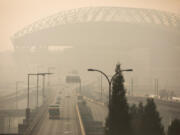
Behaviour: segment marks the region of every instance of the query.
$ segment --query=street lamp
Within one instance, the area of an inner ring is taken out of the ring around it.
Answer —
[[[39,96],[38,97],[39,93],[39,75],[37,75],[37,100],[36,98],[37,106],[38,108],[39,104],[38,106],[39,103],[39,98],[38,100]]]
[[[133,71],[133,69],[126,69],[120,70],[120,71],[115,73],[111,78],[111,79],[107,76],[109,75],[106,75],[103,71],[95,69],[90,69],[92,68],[88,69],[88,71],[95,71],[100,73],[105,76],[106,80],[107,79],[109,86],[109,104],[110,106],[111,94],[111,86],[113,78],[120,72],[124,72],[125,71],[130,72],[128,71]]]
[[[27,98],[27,109],[29,109],[29,88],[30,80],[30,76],[38,75],[36,74],[28,74],[28,85]]]
[[[45,91],[45,77],[46,75],[50,75],[54,73],[48,73],[50,72],[46,73],[37,73],[37,75],[42,75],[43,79],[42,84],[43,82],[42,86],[43,85],[42,89],[43,101],[44,103]]]
[[[38,84],[39,80],[38,82],[38,76],[41,75],[43,76],[43,100],[44,98],[44,89],[45,85],[44,87],[45,83],[44,84],[45,80],[45,75],[50,75],[54,73],[29,73],[28,76],[28,85],[27,98],[27,105],[26,114],[26,118],[29,119],[30,112],[29,101],[29,88],[30,80],[30,76],[37,76],[37,95],[38,93]],[[37,101],[38,99],[38,94],[37,96]],[[38,104],[38,101],[37,102]]]
[[[30,80],[30,76],[34,75],[38,75],[36,74],[28,74],[28,85],[27,98],[27,103],[26,114],[26,118],[29,125],[30,110],[29,105],[29,86]]]

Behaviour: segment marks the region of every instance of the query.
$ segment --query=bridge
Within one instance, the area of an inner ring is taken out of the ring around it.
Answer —
[[[7,95],[3,96],[1,96],[0,105],[0,133],[17,133],[18,129],[18,122],[22,121],[23,117],[24,119],[26,115],[26,108],[27,94],[26,92],[22,92],[26,89],[22,89],[22,90],[21,94],[18,94],[16,98],[16,93],[11,93]],[[36,97],[36,91],[34,91],[33,86],[30,92],[31,107],[33,111],[34,109],[35,111],[36,104],[35,106],[35,101],[36,101],[34,97]],[[39,100],[40,98],[40,104],[42,104],[42,98],[40,95]],[[33,100],[34,102],[32,102]]]
[[[180,102],[176,102],[164,100],[158,99],[154,99],[155,103],[156,103],[157,109],[160,114],[160,116],[162,119],[162,124],[164,125],[166,132],[167,130],[167,129],[172,120],[176,118],[180,118],[180,111],[179,106],[180,108]],[[88,101],[87,102],[87,104],[90,108],[92,112],[93,118],[100,122],[102,122],[104,126],[105,124],[105,120],[107,116],[108,112],[108,110],[107,99],[104,103],[104,101],[100,101],[96,99],[97,98],[92,96],[87,92],[83,92],[85,93],[82,93],[84,100]],[[131,105],[135,104],[138,105],[141,101],[144,105],[146,103],[147,97],[129,96],[127,98],[129,104]]]
[[[61,46],[76,47],[71,53],[71,57],[68,57],[71,63],[79,65],[79,63],[72,63],[77,62],[76,51],[80,49],[85,52],[90,52],[98,56],[100,56],[93,52],[105,49],[109,51],[115,50],[119,55],[119,49],[127,50],[140,47],[144,47],[146,48],[150,46],[156,47],[158,42],[159,45],[169,50],[169,45],[173,48],[179,47],[180,31],[179,33],[180,25],[180,16],[176,14],[160,11],[148,9],[127,8],[121,7],[96,7],[92,8],[82,8],[70,10],[58,13],[48,17],[44,18],[33,23],[14,34],[11,38],[15,50],[15,54],[19,54],[16,60],[22,61],[19,66],[27,66],[27,61],[29,65],[30,62],[38,64],[40,60],[42,63],[48,61],[58,64],[66,60],[63,54],[59,57],[59,53],[56,55],[49,55],[48,49],[52,46]],[[41,106],[41,109],[36,109],[30,113],[30,118],[26,114],[22,123],[19,123],[18,130],[19,134],[33,135],[48,134],[66,134],[83,135],[87,134],[86,132],[94,133],[92,130],[85,128],[87,123],[95,124],[99,125],[99,131],[102,130],[102,124],[104,122],[107,112],[107,108],[104,106],[100,106],[93,102],[88,102],[88,107],[78,103],[76,97],[76,93],[66,89],[63,93],[62,99],[61,120],[49,120],[47,108],[48,108],[48,104],[52,103],[55,95],[52,96],[50,101],[48,101]],[[6,114],[13,115],[14,110],[8,109],[10,110],[3,110],[0,114],[4,115]],[[83,58],[86,62],[87,67],[87,62],[84,58],[90,55],[87,55],[80,54],[79,58]],[[180,110],[175,110],[176,107],[172,107],[172,112],[177,114]],[[24,110],[18,110],[18,115],[24,114]],[[139,98],[135,97],[131,101],[135,102],[139,101]],[[167,109],[170,105],[168,104],[164,105],[160,104],[160,105]],[[85,113],[81,110],[87,111],[90,107],[92,110],[92,115],[90,111]],[[32,61],[28,60],[23,56],[29,56]],[[57,58],[61,59],[59,63],[53,59]],[[84,114],[88,116],[88,121],[86,121]],[[81,67],[85,63],[81,61]],[[45,52],[43,54],[38,52]],[[69,99],[67,95],[70,95]],[[133,44],[136,43],[136,46]],[[24,61],[20,60],[24,59]]]
[[[18,131],[18,134],[34,135],[45,134],[43,135],[53,134],[59,134],[66,135],[64,134],[85,135],[99,135],[103,135],[103,130],[105,123],[105,119],[107,115],[108,111],[107,105],[104,103],[96,100],[96,97],[92,97],[91,94],[92,90],[84,91],[80,94],[84,95],[82,101],[77,98],[77,94],[75,89],[70,87],[63,88],[63,89],[56,85],[55,91],[52,91],[51,96],[49,96],[47,101],[39,107],[35,109],[31,109],[30,116],[28,119],[24,109],[20,110],[0,110],[0,116],[4,116],[9,115],[12,117],[19,117],[23,116],[24,119],[15,130]],[[156,103],[164,122],[167,124],[175,117],[180,118],[179,111],[180,113],[179,107],[180,103],[174,103],[167,101],[159,100],[155,100]],[[60,108],[60,114],[61,118],[58,120],[50,120],[48,116],[48,104],[52,104],[54,102],[54,98],[58,95],[59,91],[61,91],[59,95],[61,97]],[[145,103],[146,98],[142,97],[128,97],[128,102],[132,104],[137,104],[141,102]],[[165,125],[167,129],[168,125]],[[85,100],[86,104],[83,103]],[[12,133],[17,134],[17,132]]]
[[[10,117],[8,116],[13,117],[21,117],[25,116],[25,109],[16,109],[18,110],[14,109],[8,109],[4,110],[0,110],[0,117]]]

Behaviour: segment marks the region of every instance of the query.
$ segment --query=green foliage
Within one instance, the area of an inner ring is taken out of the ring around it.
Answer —
[[[153,99],[147,99],[147,103],[144,108],[144,112],[142,118],[142,131],[144,135],[164,135],[164,128],[161,123],[161,117],[160,119],[159,113],[156,109],[156,106]]]
[[[130,107],[131,120],[132,128],[133,135],[142,135],[142,123],[143,125],[142,121],[142,117],[144,113],[144,107],[142,103],[140,102],[138,106],[138,108],[135,104]]]
[[[178,119],[174,119],[176,120],[173,120],[171,124],[168,128],[168,135],[180,135],[180,120]]]
[[[144,107],[142,103],[139,103],[139,105],[137,108],[135,105],[131,106],[130,110],[132,121],[131,119],[132,123],[133,131],[133,135],[164,135],[164,128],[161,123],[161,119],[159,115],[159,113],[156,109],[156,106],[153,100],[154,99],[147,99],[147,103]]]
[[[120,65],[117,65],[116,69],[116,73],[117,73],[113,80],[112,85],[112,96],[109,107],[109,113],[108,117],[106,121],[106,134],[111,135],[130,135],[131,133],[131,125],[130,120],[129,108],[125,94],[126,93],[125,91],[123,81],[124,83],[124,79],[120,71]]]
[[[112,95],[109,106],[109,112],[108,116],[106,120],[105,134],[108,135],[165,135],[164,130],[164,128],[161,123],[161,119],[157,110],[153,99],[147,99],[147,102],[145,106],[141,103],[137,106],[135,104],[130,107],[129,106],[127,102],[126,96],[126,92],[124,86],[124,79],[122,75],[122,73],[120,69],[120,65],[117,65],[115,70],[116,74],[113,80],[112,85]]]

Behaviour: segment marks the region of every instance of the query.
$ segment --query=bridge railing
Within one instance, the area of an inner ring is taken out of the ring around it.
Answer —
[[[81,120],[83,124],[83,128],[86,135],[102,135],[104,134],[104,130],[103,123],[99,121],[96,121],[93,117],[93,115],[90,108],[89,107],[86,103],[87,102],[83,99],[79,100],[81,101],[78,101],[79,112],[81,116]]]
[[[81,115],[80,113],[78,104],[76,104],[76,111],[77,113],[80,126],[81,135],[86,135],[85,131],[84,126]]]
[[[47,111],[48,105],[49,104],[45,103],[43,105],[37,108],[31,112],[30,111],[30,115],[29,119],[25,119],[23,122],[23,124],[19,124],[18,129],[18,131],[19,135],[31,135],[38,127],[42,121]]]

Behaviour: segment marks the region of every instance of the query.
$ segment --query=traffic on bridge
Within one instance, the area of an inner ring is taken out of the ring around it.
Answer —
[[[180,135],[180,25],[180,1],[178,0],[111,0],[67,0],[0,0],[0,37],[0,135]]]

